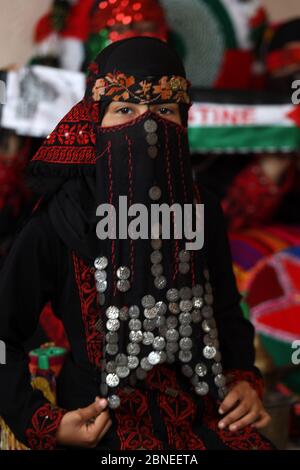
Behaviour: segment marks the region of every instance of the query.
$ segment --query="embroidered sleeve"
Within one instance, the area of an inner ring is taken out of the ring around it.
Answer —
[[[235,369],[226,371],[227,382],[229,387],[234,385],[239,382],[244,381],[248,381],[251,386],[257,393],[260,399],[264,398],[263,397],[264,391],[264,382],[262,376],[257,372],[245,370]]]
[[[52,406],[50,403],[46,403],[46,404],[38,408],[33,415],[30,423],[25,432],[27,443],[30,449],[35,450],[53,450],[56,446],[56,435],[58,427],[66,411],[60,408]]]
[[[278,208],[284,195],[293,187],[294,181],[294,168],[290,169],[282,185],[277,185],[264,175],[264,174],[258,162],[247,167],[237,175],[229,189],[225,198],[222,203],[223,209],[229,224],[230,229],[235,230],[241,229],[260,224],[269,222]]]

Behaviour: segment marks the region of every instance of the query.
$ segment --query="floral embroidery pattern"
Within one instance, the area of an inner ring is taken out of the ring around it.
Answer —
[[[172,101],[173,102],[189,104],[190,100],[188,93],[189,83],[184,77],[178,76],[164,76],[157,80],[155,80],[151,77],[145,80],[139,81],[133,76],[128,76],[120,72],[106,74],[106,76],[95,79],[94,85],[92,89],[92,96],[94,101],[100,101],[105,97],[109,97],[114,101],[128,101],[143,104]]]
[[[25,433],[30,449],[39,450],[53,450],[56,446],[56,435],[57,429],[65,412],[64,410],[56,407],[54,407],[47,403],[36,410],[32,418],[30,425]]]

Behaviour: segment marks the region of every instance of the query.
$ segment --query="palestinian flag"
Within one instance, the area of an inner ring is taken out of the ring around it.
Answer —
[[[292,152],[300,149],[300,106],[292,105],[292,94],[284,98],[280,98],[276,95],[259,92],[237,92],[199,89],[193,91],[194,104],[190,110],[189,127],[189,135],[192,152],[200,153],[227,153]]]

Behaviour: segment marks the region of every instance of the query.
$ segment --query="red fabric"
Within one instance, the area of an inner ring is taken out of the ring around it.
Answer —
[[[50,342],[54,342],[56,346],[62,347],[68,349],[70,348],[65,332],[62,322],[55,316],[53,312],[50,304],[47,304],[43,310],[39,320],[40,324],[47,336]]]
[[[35,450],[53,450],[56,446],[56,437],[57,429],[66,411],[60,408],[54,407],[47,403],[36,410],[28,427],[25,433],[28,443],[28,447]]]
[[[143,36],[143,35],[156,37],[162,40],[167,40],[168,33],[168,29],[163,8],[162,8],[157,0],[136,0],[138,1],[120,0],[113,1],[99,1],[99,10],[95,12],[91,21],[91,33],[97,33],[106,28],[120,28],[125,27],[128,31],[112,31],[110,34],[110,40],[115,41],[130,37]],[[137,26],[142,22],[150,22],[154,24],[153,32],[149,27],[144,29]]]
[[[263,378],[251,371],[242,370],[236,369],[231,370],[227,370],[225,373],[227,379],[227,383],[229,387],[230,387],[240,382],[244,381],[248,382],[251,386],[257,393],[260,399],[262,400],[264,392],[264,383]]]
[[[228,221],[231,230],[236,230],[268,223],[278,208],[284,195],[290,191],[294,185],[295,181],[295,168],[291,167],[281,186],[277,185],[267,178],[263,173],[259,164],[257,162],[247,167],[237,175],[229,189],[227,194],[222,203],[223,209]]]
[[[219,75],[214,85],[215,88],[226,89],[250,89],[252,81],[252,77],[253,53],[250,51],[244,51],[232,49],[226,50],[223,60],[223,64],[220,71]]]
[[[83,261],[74,254],[73,255],[73,263],[76,282],[80,299],[83,323],[85,328],[86,344],[88,358],[91,364],[95,365],[100,368],[101,367],[102,349],[102,344],[103,340],[102,335],[96,328],[96,324],[99,318],[99,308],[97,302],[97,295],[93,268],[89,268]]]
[[[267,67],[268,71],[273,72],[279,69],[283,69],[291,65],[300,64],[300,50],[299,46],[294,48],[291,48],[272,51],[267,57],[266,62]]]
[[[92,7],[94,4],[94,0],[79,0],[71,9],[66,21],[66,25],[60,35],[64,38],[68,37],[78,39],[82,41],[86,41],[89,35],[90,23],[90,14]]]
[[[269,300],[273,300],[280,297],[284,295],[284,292],[280,283],[278,279],[277,275],[272,266],[266,265],[262,270],[257,273],[255,281],[255,289],[251,289],[247,295],[247,302],[250,307],[261,304],[261,303]]]

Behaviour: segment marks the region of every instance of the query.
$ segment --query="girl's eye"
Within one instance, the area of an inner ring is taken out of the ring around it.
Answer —
[[[159,110],[158,110],[160,114],[166,115],[167,114],[173,114],[173,110],[170,109],[165,107],[161,107],[163,108],[159,108]]]
[[[128,107],[123,107],[118,109],[117,109],[116,113],[122,114],[127,115],[125,114],[130,114],[132,111],[133,110]]]

